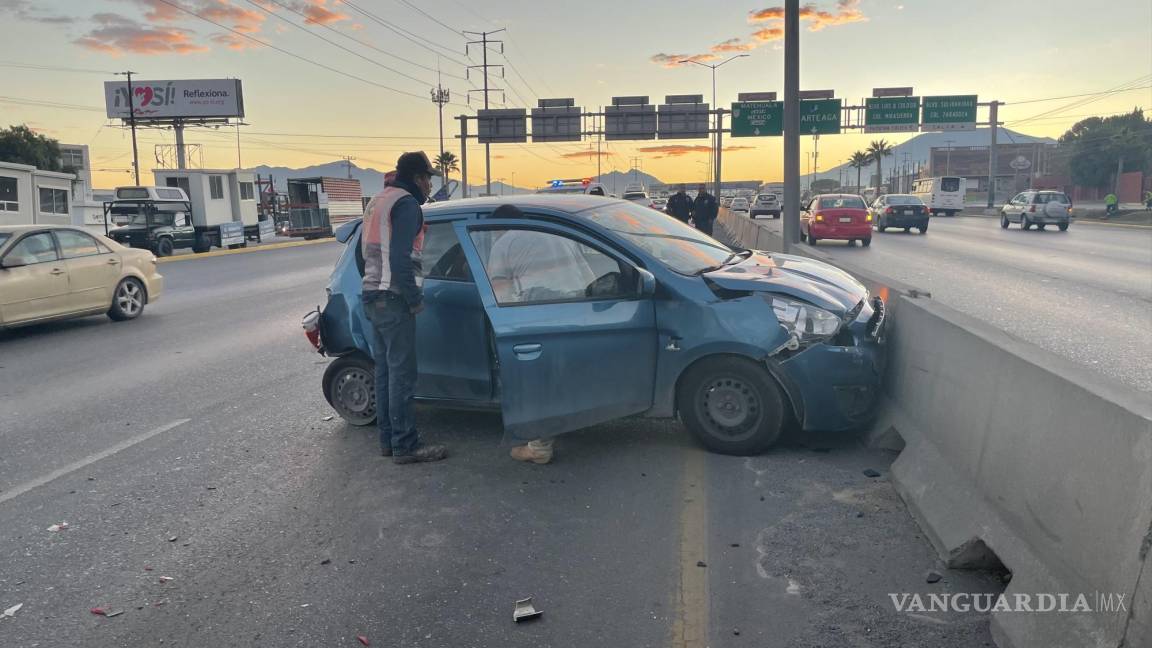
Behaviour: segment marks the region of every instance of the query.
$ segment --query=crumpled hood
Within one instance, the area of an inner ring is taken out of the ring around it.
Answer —
[[[737,264],[704,274],[705,279],[713,282],[722,288],[730,290],[777,293],[803,300],[842,316],[854,308],[867,294],[866,288],[849,274],[826,263],[794,255],[754,252],[750,257]]]

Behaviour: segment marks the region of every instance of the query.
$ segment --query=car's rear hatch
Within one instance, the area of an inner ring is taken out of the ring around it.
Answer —
[[[861,225],[866,224],[866,210],[855,208],[830,208],[828,209],[819,209],[815,214],[819,216],[823,216],[823,222],[832,225]]]

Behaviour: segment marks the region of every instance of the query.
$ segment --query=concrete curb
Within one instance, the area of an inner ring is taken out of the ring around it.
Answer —
[[[336,238],[325,238],[323,239],[296,241],[259,245],[231,250],[219,250],[196,254],[187,254],[168,257],[158,258],[156,262],[161,264],[240,254],[298,247],[336,242]]]
[[[869,439],[887,447],[898,447],[893,430],[907,443],[892,469],[893,482],[914,517],[948,567],[961,568],[1003,563],[1014,575],[1004,595],[1015,602],[1018,595],[1067,594],[1071,607],[1082,593],[1093,612],[992,612],[992,635],[1001,648],[1072,648],[1152,645],[1152,574],[1145,574],[1152,537],[1152,401],[1146,395],[919,294],[916,289],[838,261],[834,264],[856,276],[877,294],[888,294],[886,401]],[[781,237],[750,221],[743,223],[728,217],[721,222],[740,241],[750,241],[760,248],[781,248]],[[1125,611],[1100,611],[1098,593],[1123,596]],[[821,258],[802,244],[793,253]]]

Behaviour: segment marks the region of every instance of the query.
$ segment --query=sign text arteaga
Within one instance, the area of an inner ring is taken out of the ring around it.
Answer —
[[[244,110],[241,81],[235,79],[207,79],[209,80],[136,81],[132,82],[132,109],[129,108],[128,82],[105,82],[105,91],[107,117],[127,119],[134,115],[137,120],[188,118],[213,118],[244,117]]]

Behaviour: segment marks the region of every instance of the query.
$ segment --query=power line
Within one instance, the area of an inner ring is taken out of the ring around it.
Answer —
[[[1144,75],[1115,87],[1108,90],[1097,93],[1089,98],[1075,101],[1060,107],[1042,112],[1020,120],[1014,120],[1014,124],[1026,123],[1033,120],[1090,104],[1113,95],[1117,93],[1126,91],[1133,88],[1133,84],[1142,83],[1148,80],[1152,75]]]
[[[0,61],[0,67],[18,68],[41,71],[50,71],[97,74],[110,76],[116,73],[112,71],[58,66],[53,66],[4,61]]]
[[[433,45],[447,52],[456,53],[452,49],[429,40],[423,39],[415,34],[386,21],[374,14],[361,8],[350,0],[342,0],[342,4],[356,11],[362,15],[401,36],[419,46],[429,51],[439,55],[444,55],[428,45]],[[450,61],[463,67],[467,67],[467,64],[447,56],[444,57]]]
[[[105,112],[104,108],[97,107],[41,100],[0,96],[0,103],[8,103],[40,107],[99,112]]]
[[[344,33],[326,24],[317,23],[322,27],[339,35],[378,52],[385,55],[413,66],[432,72],[437,71],[433,68],[381,49],[371,44]],[[308,16],[290,6],[284,4],[278,0],[265,0],[281,7],[307,20]],[[248,4],[253,4],[272,15],[276,15],[287,22],[307,31],[306,27],[300,26],[269,10],[258,2],[251,0],[247,0]],[[425,81],[395,70],[389,67],[381,65],[381,66],[414,80],[425,83]],[[446,73],[444,74],[457,79],[464,80],[463,76]],[[366,58],[358,53],[351,52],[362,58]],[[367,59],[371,62],[379,65],[375,60]]]
[[[1074,98],[1094,96],[1111,92],[1112,91],[1103,91],[1101,92],[1087,93],[1057,97],[1053,97],[1020,101],[1006,102],[1001,105],[1019,105],[1043,102]],[[1141,86],[1113,92],[1111,94],[1118,94],[1132,91],[1152,88],[1152,85]]]
[[[458,36],[462,34],[461,30],[454,28],[429,14],[419,7],[406,0],[398,0],[403,4],[411,8],[432,21],[457,35]]]
[[[169,0],[154,0],[179,10],[232,33],[297,59],[332,72],[382,89],[423,100],[423,95],[416,94],[372,81],[299,55],[250,35],[226,26],[212,20]]]

